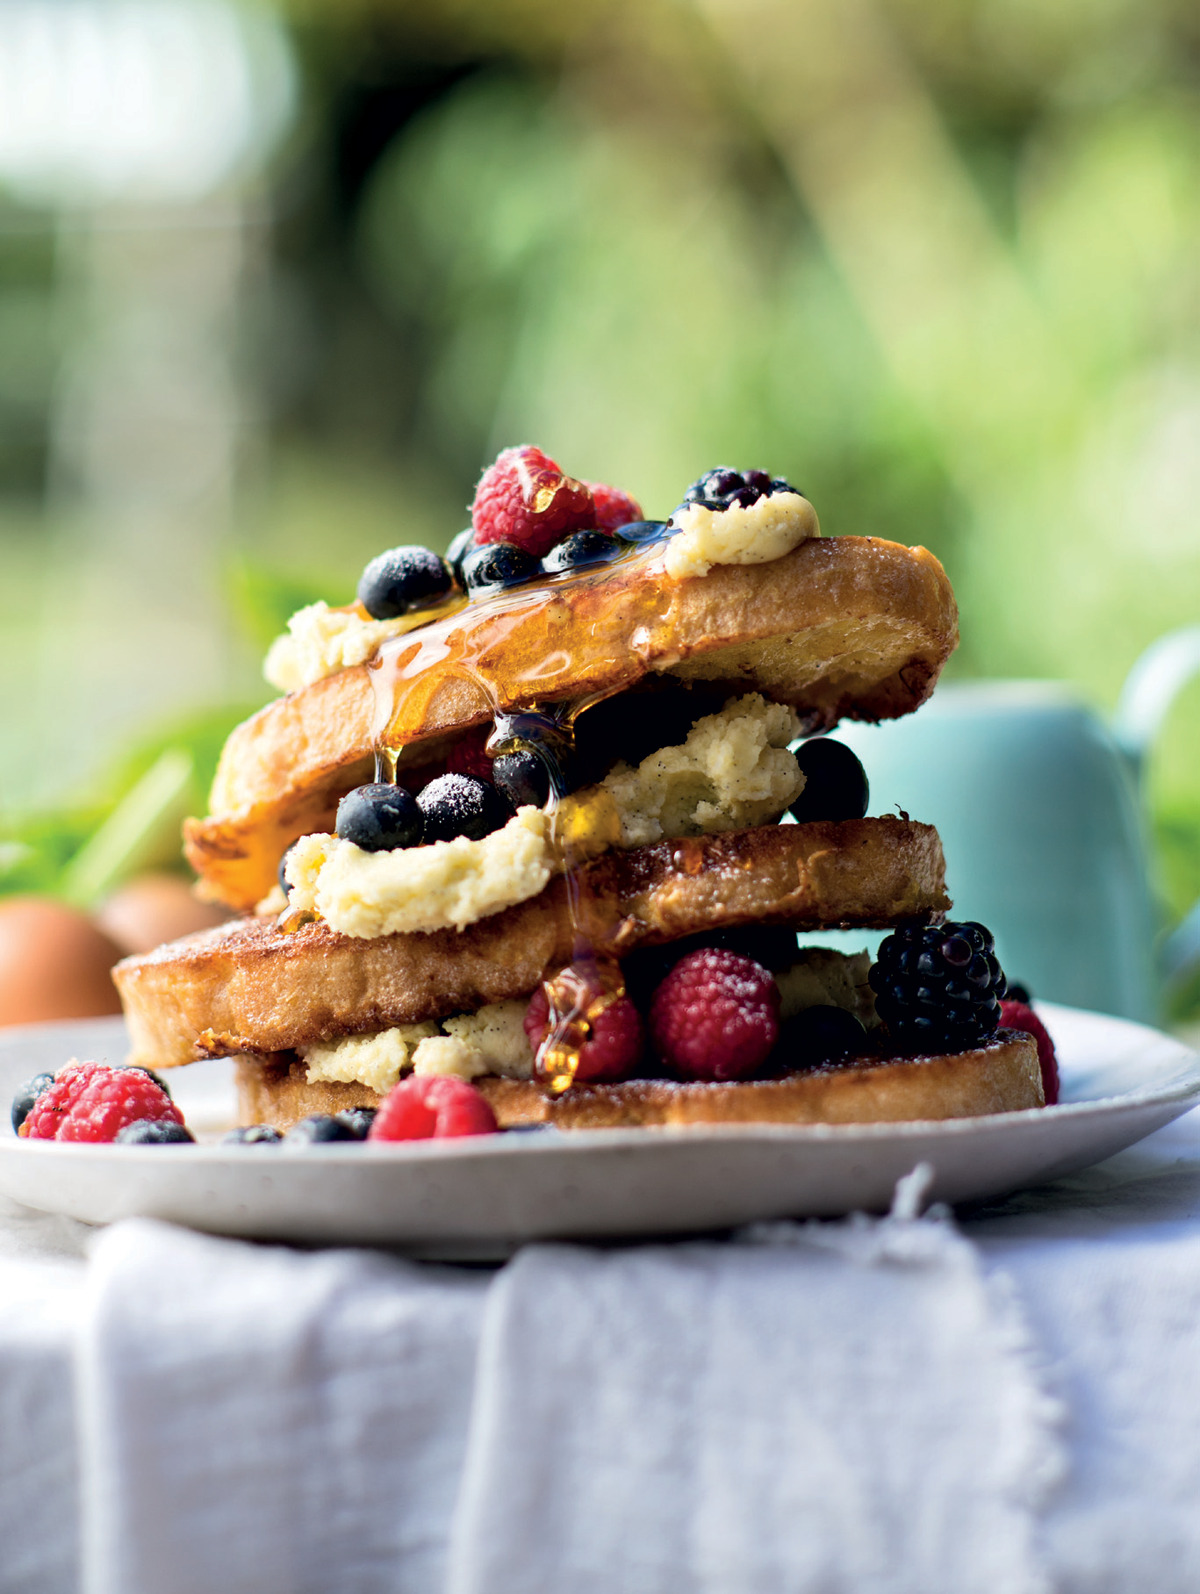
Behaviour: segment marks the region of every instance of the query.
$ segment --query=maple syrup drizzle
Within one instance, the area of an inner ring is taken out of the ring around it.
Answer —
[[[616,568],[651,561],[658,553],[652,541],[631,545],[618,559],[472,602],[458,626],[447,623],[386,641],[369,665],[375,705],[373,728],[376,781],[395,783],[402,749],[427,726],[438,694],[466,689],[475,705],[455,701],[450,716],[462,728],[491,716],[493,728],[485,747],[489,756],[525,749],[541,759],[548,775],[551,842],[563,872],[573,943],[573,962],[544,984],[549,1004],[549,1029],[535,1061],[535,1074],[549,1094],[560,1095],[573,1085],[581,1052],[598,1017],[624,994],[624,981],[617,961],[597,954],[589,928],[582,867],[595,852],[584,845],[598,834],[609,843],[620,833],[615,809],[595,815],[591,830],[568,830],[562,811],[578,716],[595,703],[635,683],[647,670],[638,642],[665,620],[656,611],[652,585],[632,586],[623,597],[635,610],[634,644],[613,673],[611,658],[603,657],[605,688],[554,699],[556,692],[587,680],[588,662],[562,645],[556,636],[574,617],[563,590],[599,586]]]

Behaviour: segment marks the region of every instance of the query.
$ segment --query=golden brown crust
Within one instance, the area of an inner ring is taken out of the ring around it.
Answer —
[[[571,958],[575,937],[561,877],[536,897],[466,928],[361,940],[344,936],[316,923],[285,936],[269,920],[249,918],[120,962],[113,973],[125,1006],[135,1059],[153,1066],[174,1066],[204,1055],[285,1051],[331,1038],[475,1009],[485,1003],[524,995]],[[949,908],[940,842],[933,827],[885,817],[852,821],[781,825],[609,853],[581,870],[579,894],[584,927],[597,951],[621,957],[638,946],[668,942],[698,931],[751,923],[779,923],[802,929],[843,927],[883,928],[905,919],[931,919]]]
[[[535,1083],[487,1076],[475,1082],[490,1101],[501,1127],[548,1122],[564,1130],[728,1124],[852,1124],[950,1119],[1011,1112],[1045,1105],[1035,1041],[1025,1033],[1001,1030],[994,1041],[966,1052],[927,1057],[860,1061],[767,1080],[724,1084],[686,1084],[664,1080],[638,1080],[616,1085],[579,1086],[553,1101]],[[354,1106],[377,1106],[381,1098],[366,1086],[310,1082],[300,1061],[261,1063],[238,1060],[240,1122],[269,1123],[284,1130],[311,1113],[333,1113]]]
[[[390,740],[403,745],[402,764],[439,757],[456,735],[491,718],[493,710],[626,689],[649,671],[720,684],[732,691],[756,691],[801,710],[811,730],[848,718],[875,720],[905,715],[926,699],[957,640],[957,614],[949,581],[933,555],[876,538],[812,539],[769,565],[715,566],[705,577],[675,581],[636,562],[544,592],[509,610],[474,604],[385,648],[385,655],[401,662],[421,648],[417,675],[400,692]],[[234,731],[226,745],[211,797],[211,816],[185,826],[186,851],[209,893],[240,909],[249,909],[271,889],[280,853],[301,833],[330,828],[338,797],[370,777],[377,725],[375,688],[384,674],[365,665],[346,669],[272,704]],[[498,703],[457,661],[464,649],[474,654],[476,671],[494,690]]]

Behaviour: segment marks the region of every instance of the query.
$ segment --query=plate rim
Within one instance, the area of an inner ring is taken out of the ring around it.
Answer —
[[[281,1152],[269,1146],[222,1146],[219,1142],[173,1146],[171,1160],[208,1161],[246,1167],[268,1156],[271,1166],[311,1165],[314,1158],[331,1163],[382,1163],[399,1159],[435,1160],[542,1155],[569,1145],[576,1148],[658,1146],[696,1140],[830,1143],[1009,1133],[1029,1125],[1200,1102],[1200,1053],[1177,1037],[1131,1019],[1040,1001],[1036,1009],[1052,1021],[1058,1012],[1129,1030],[1131,1039],[1177,1048],[1182,1075],[1167,1082],[1101,1096],[1008,1112],[942,1119],[915,1119],[862,1123],[710,1123],[562,1130],[550,1126],[538,1133],[486,1135],[443,1140],[306,1145],[302,1154]],[[0,1052],[24,1036],[106,1024],[124,1028],[124,1016],[117,1014],[12,1026],[0,1032]],[[0,1132],[0,1154],[78,1157],[80,1144],[30,1140]],[[104,1150],[128,1161],[161,1162],[162,1148],[151,1146],[117,1146],[105,1143]]]

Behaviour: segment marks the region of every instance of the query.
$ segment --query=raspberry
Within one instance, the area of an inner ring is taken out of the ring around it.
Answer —
[[[53,1085],[38,1098],[19,1131],[27,1138],[100,1143],[112,1142],[124,1126],[146,1119],[183,1125],[183,1117],[162,1088],[142,1070],[116,1068],[89,1062],[73,1062],[59,1072]]]
[[[632,496],[619,489],[603,483],[587,482],[585,486],[591,491],[595,507],[595,527],[603,532],[614,533],[624,526],[644,519],[643,509]]]
[[[475,544],[509,543],[540,560],[561,537],[572,531],[594,526],[595,510],[589,487],[567,475],[539,449],[528,445],[504,450],[481,477],[471,509]]]
[[[598,1015],[587,1024],[587,1037],[580,1049],[574,1077],[577,1082],[616,1081],[628,1078],[640,1059],[644,1046],[644,1032],[640,1015],[628,996],[622,995],[604,1007]],[[532,994],[524,1021],[525,1032],[535,1056],[539,1053],[549,1033],[549,998],[543,985]]]
[[[493,778],[492,760],[485,751],[485,744],[492,730],[489,726],[462,736],[452,747],[445,758],[445,772],[464,775],[491,782]]]
[[[494,1133],[498,1128],[496,1118],[489,1104],[477,1088],[466,1081],[451,1075],[417,1076],[410,1075],[394,1086],[378,1109],[367,1136],[369,1140],[395,1141],[432,1138],[448,1138]]]
[[[1000,1003],[1001,1026],[1030,1034],[1036,1041],[1046,1104],[1051,1105],[1058,1103],[1060,1092],[1060,1082],[1058,1066],[1053,1040],[1042,1022],[1026,1003],[1018,1000],[1005,1000]]]
[[[652,1036],[664,1061],[686,1077],[718,1081],[746,1078],[763,1063],[776,1044],[779,1030],[779,991],[770,972],[751,959],[728,949],[709,947],[692,952],[680,960],[660,984],[652,1000],[649,1019]]]

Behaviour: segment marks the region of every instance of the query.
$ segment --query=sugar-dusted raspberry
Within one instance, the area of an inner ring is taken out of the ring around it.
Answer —
[[[476,546],[499,542],[512,544],[540,560],[563,535],[595,525],[595,509],[591,492],[585,484],[565,475],[557,464],[537,448],[528,445],[504,450],[484,473],[478,485],[471,512]]]
[[[393,1141],[471,1136],[497,1132],[498,1125],[492,1109],[480,1091],[467,1081],[451,1075],[418,1076],[410,1075],[393,1087],[377,1111],[367,1136],[371,1141]]]
[[[776,1044],[779,1030],[779,990],[771,973],[752,959],[726,949],[709,947],[692,952],[678,962],[654,992],[649,1015],[650,1031],[663,1061],[684,1077],[715,1081],[747,1078],[763,1063]]]
[[[1036,1041],[1046,1104],[1051,1105],[1058,1103],[1060,1091],[1060,1077],[1053,1040],[1042,1022],[1026,1003],[1018,1000],[1003,1000],[1000,1004],[1000,1023],[1002,1027],[1030,1034]]]
[[[183,1117],[164,1090],[143,1070],[118,1068],[87,1062],[74,1062],[58,1072],[54,1084],[39,1097],[21,1127],[20,1134],[28,1138],[100,1143],[112,1142],[123,1127],[143,1119],[183,1124]]]
[[[464,775],[491,782],[493,778],[492,760],[485,751],[485,744],[491,731],[491,725],[461,736],[451,748],[445,759],[445,772]]]
[[[574,1078],[579,1082],[618,1081],[629,1077],[640,1060],[644,1047],[644,1032],[641,1017],[629,997],[623,994],[607,1004],[587,1025],[587,1037],[581,1046]],[[535,1058],[549,1034],[549,999],[543,985],[533,993],[524,1020],[525,1031]]]
[[[643,509],[632,496],[619,489],[604,483],[589,482],[585,484],[591,492],[595,507],[595,528],[610,533],[618,531],[621,527],[644,519]]]

